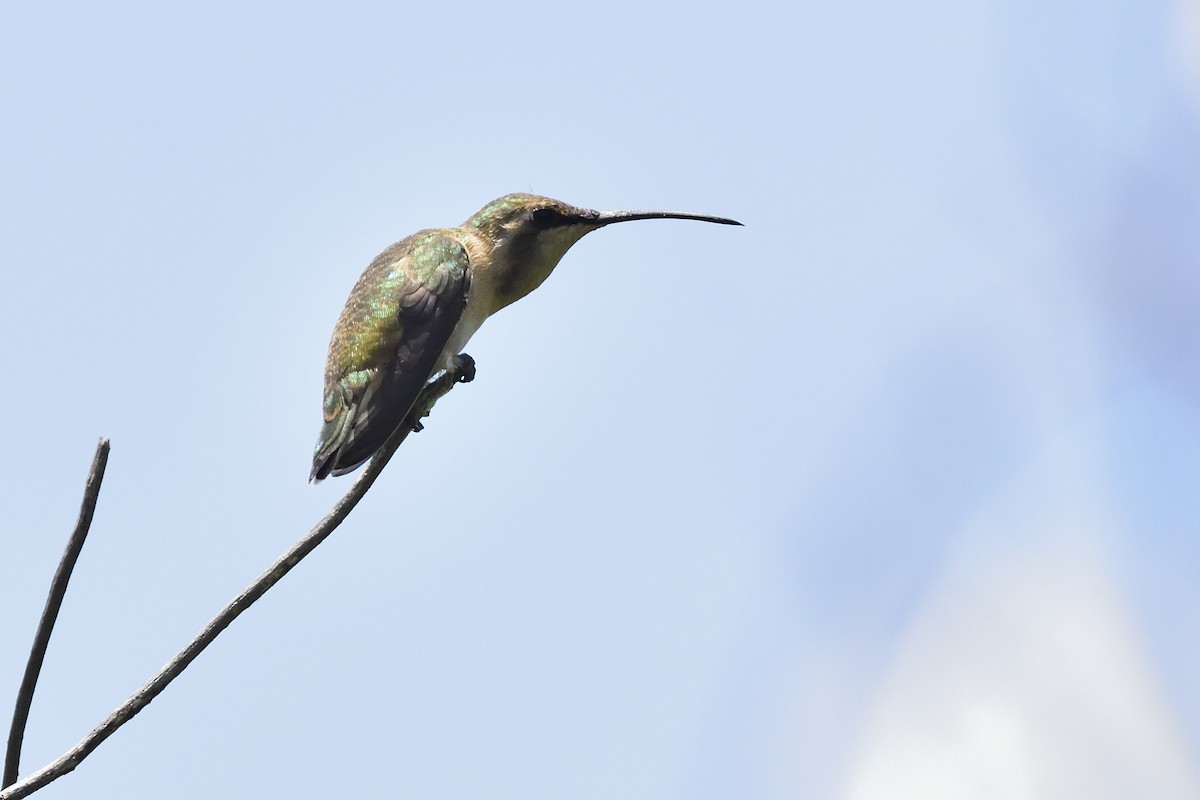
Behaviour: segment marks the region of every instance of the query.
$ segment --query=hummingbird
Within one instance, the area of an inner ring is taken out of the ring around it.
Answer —
[[[475,361],[460,351],[488,317],[532,292],[546,280],[570,247],[588,233],[613,223],[652,219],[687,219],[727,225],[742,225],[725,217],[679,212],[647,211],[595,211],[533,194],[514,193],[491,201],[459,227],[420,230],[385,249],[368,265],[352,289],[331,336],[324,377],[323,421],[314,454],[310,482],[354,471],[373,456],[400,425],[407,424],[418,432],[433,403],[456,383],[473,380]]]

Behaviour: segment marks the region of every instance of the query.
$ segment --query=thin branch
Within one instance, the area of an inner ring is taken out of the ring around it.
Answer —
[[[456,372],[452,377],[444,376],[430,385],[406,420],[375,455],[356,481],[326,516],[228,604],[180,651],[153,677],[76,745],[56,760],[12,786],[0,791],[0,800],[16,800],[25,797],[73,770],[106,739],[143,709],[156,697],[227,627],[335,530],[370,488],[395,452],[422,416],[427,415],[434,402],[448,391],[460,378]]]
[[[110,451],[110,440],[100,438],[88,475],[78,518],[51,583],[50,589],[34,639],[24,675],[18,692],[8,739],[2,782],[0,788],[7,788],[16,782],[19,772],[19,764],[25,730],[37,683],[54,627],[75,565],[82,549],[91,525]]]

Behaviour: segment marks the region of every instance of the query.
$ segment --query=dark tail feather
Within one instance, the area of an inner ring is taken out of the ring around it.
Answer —
[[[310,482],[316,483],[331,475],[340,476],[356,470],[372,457],[387,440],[400,421],[395,413],[388,413],[377,407],[370,413],[360,416],[356,407],[342,405],[336,411],[333,417],[322,426],[314,456]]]

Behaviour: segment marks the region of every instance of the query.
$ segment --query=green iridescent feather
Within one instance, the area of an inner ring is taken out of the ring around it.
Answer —
[[[465,305],[467,284],[467,253],[461,244],[442,230],[421,231],[387,248],[368,266],[353,288],[335,328],[330,345],[325,374],[324,421],[314,455],[313,480],[350,471],[366,460],[404,419],[436,365],[437,360]]]

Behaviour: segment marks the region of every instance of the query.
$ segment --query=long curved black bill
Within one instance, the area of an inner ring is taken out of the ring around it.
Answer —
[[[598,213],[595,221],[601,226],[618,222],[654,219],[673,219],[692,220],[727,225],[741,226],[743,224],[733,219],[716,216],[682,212],[644,211],[611,211]]]

